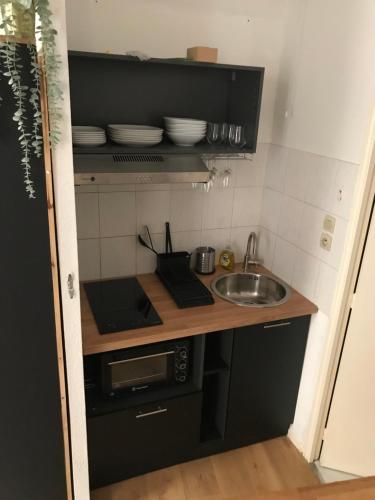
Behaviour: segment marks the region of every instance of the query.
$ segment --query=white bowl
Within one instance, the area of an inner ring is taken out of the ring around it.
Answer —
[[[169,132],[168,133],[169,138],[177,145],[180,146],[192,146],[202,140],[205,136],[204,134],[194,134],[188,135]]]
[[[184,134],[185,133],[192,134],[190,133],[197,134],[205,134],[207,130],[206,127],[199,127],[201,128],[195,127],[167,127],[166,130],[167,132]]]
[[[195,124],[196,125],[206,125],[207,123],[206,121],[194,119],[186,118],[166,117],[164,117],[165,122],[168,124],[172,124],[191,125]]]
[[[180,132],[168,131],[167,133],[168,135],[172,135],[178,137],[184,137],[201,139],[205,137],[205,132]]]
[[[198,130],[206,130],[207,126],[205,125],[196,125],[178,124],[168,124],[166,128],[169,129],[174,129],[178,130],[179,129]]]

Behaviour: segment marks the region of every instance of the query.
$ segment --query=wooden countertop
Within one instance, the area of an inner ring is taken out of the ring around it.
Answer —
[[[179,309],[169,294],[155,274],[147,274],[136,276],[163,321],[163,325],[160,325],[103,335],[99,334],[84,288],[81,285],[81,302],[83,349],[84,355],[92,354],[190,336],[274,321],[314,314],[318,309],[313,303],[293,289],[290,300],[282,305],[269,308],[254,308],[242,307],[223,300],[214,295],[215,303],[211,305],[185,309]],[[215,277],[226,272],[218,268],[214,275],[200,276],[203,283],[208,287]],[[265,273],[272,275],[268,270],[260,266],[257,269]],[[236,270],[240,270],[240,266],[236,265]]]

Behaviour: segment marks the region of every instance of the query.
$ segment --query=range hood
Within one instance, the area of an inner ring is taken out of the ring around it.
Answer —
[[[200,183],[208,181],[210,173],[200,157],[193,155],[140,153],[140,154],[127,153],[107,154],[84,154],[80,153],[74,155],[74,179],[76,185],[99,184],[124,184],[129,183],[133,184],[156,183]]]

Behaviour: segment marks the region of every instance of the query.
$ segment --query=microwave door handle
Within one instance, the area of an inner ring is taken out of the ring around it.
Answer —
[[[164,352],[151,355],[137,357],[110,362],[107,364],[110,366],[118,364],[120,364],[128,362],[132,362],[144,359],[159,357],[168,355],[173,354],[176,352],[174,351],[166,351],[168,352]]]
[[[151,412],[145,413],[141,413],[136,415],[136,419],[144,418],[147,417],[159,414],[165,413],[167,412],[167,408],[161,408],[159,409]]]

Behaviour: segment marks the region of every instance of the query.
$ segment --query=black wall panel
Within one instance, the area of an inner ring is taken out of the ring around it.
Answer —
[[[66,498],[66,491],[59,388],[50,261],[49,234],[43,160],[34,160],[32,165],[37,199],[29,200],[24,188],[16,122],[12,121],[14,106],[13,96],[6,80],[3,76],[0,81],[0,94],[4,99],[0,108],[0,277],[0,436],[0,498],[5,500],[58,500]],[[30,80],[27,46],[18,46],[24,62],[24,80]]]

